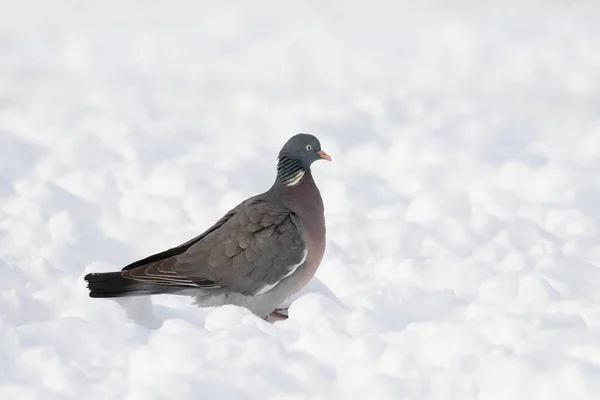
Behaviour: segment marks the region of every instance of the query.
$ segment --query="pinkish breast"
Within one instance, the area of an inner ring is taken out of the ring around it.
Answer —
[[[287,206],[299,217],[307,247],[306,273],[304,275],[302,280],[298,283],[302,286],[306,285],[314,275],[318,268],[323,258],[326,246],[326,229],[324,217],[324,206],[320,192],[316,185],[310,172],[308,172],[297,186],[287,187],[282,197]]]

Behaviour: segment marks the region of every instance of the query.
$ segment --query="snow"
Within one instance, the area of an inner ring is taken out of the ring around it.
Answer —
[[[0,398],[30,399],[351,399],[508,400],[595,399],[600,391],[600,51],[600,7],[591,1],[474,2],[332,1],[286,3],[271,1],[85,1],[0,1]],[[316,134],[334,162],[314,164],[314,174],[325,200],[328,248],[317,277],[303,292],[288,301],[289,319],[270,324],[235,306],[201,309],[176,296],[114,300],[89,299],[82,277],[88,272],[113,271],[136,259],[189,240],[240,201],[271,186],[278,149],[298,131]]]

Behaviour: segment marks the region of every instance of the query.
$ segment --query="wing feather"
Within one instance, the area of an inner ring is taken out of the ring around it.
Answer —
[[[154,284],[187,288],[193,287],[205,289],[220,288],[249,295],[261,294],[265,293],[295,271],[306,259],[305,245],[300,226],[294,213],[282,205],[256,199],[250,199],[229,212],[214,225],[202,234],[179,246],[135,262],[125,267],[121,272],[124,277]]]

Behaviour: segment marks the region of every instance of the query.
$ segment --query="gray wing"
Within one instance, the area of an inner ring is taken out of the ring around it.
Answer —
[[[248,295],[263,294],[283,279],[293,273],[306,259],[305,244],[295,216],[289,209],[271,202],[256,200],[240,204],[198,239],[191,239],[184,250],[157,260],[148,259],[149,262],[123,271],[123,276],[148,283],[186,288],[194,287],[206,289],[215,288],[222,288]]]

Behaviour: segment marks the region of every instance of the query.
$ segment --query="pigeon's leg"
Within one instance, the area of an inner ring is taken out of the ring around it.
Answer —
[[[287,319],[288,317],[288,315],[280,311],[287,311],[287,309],[275,309],[270,315],[270,316],[281,319]]]
[[[287,309],[276,309],[267,316],[264,319],[268,322],[273,323],[278,321],[287,319],[288,317],[286,313]]]

